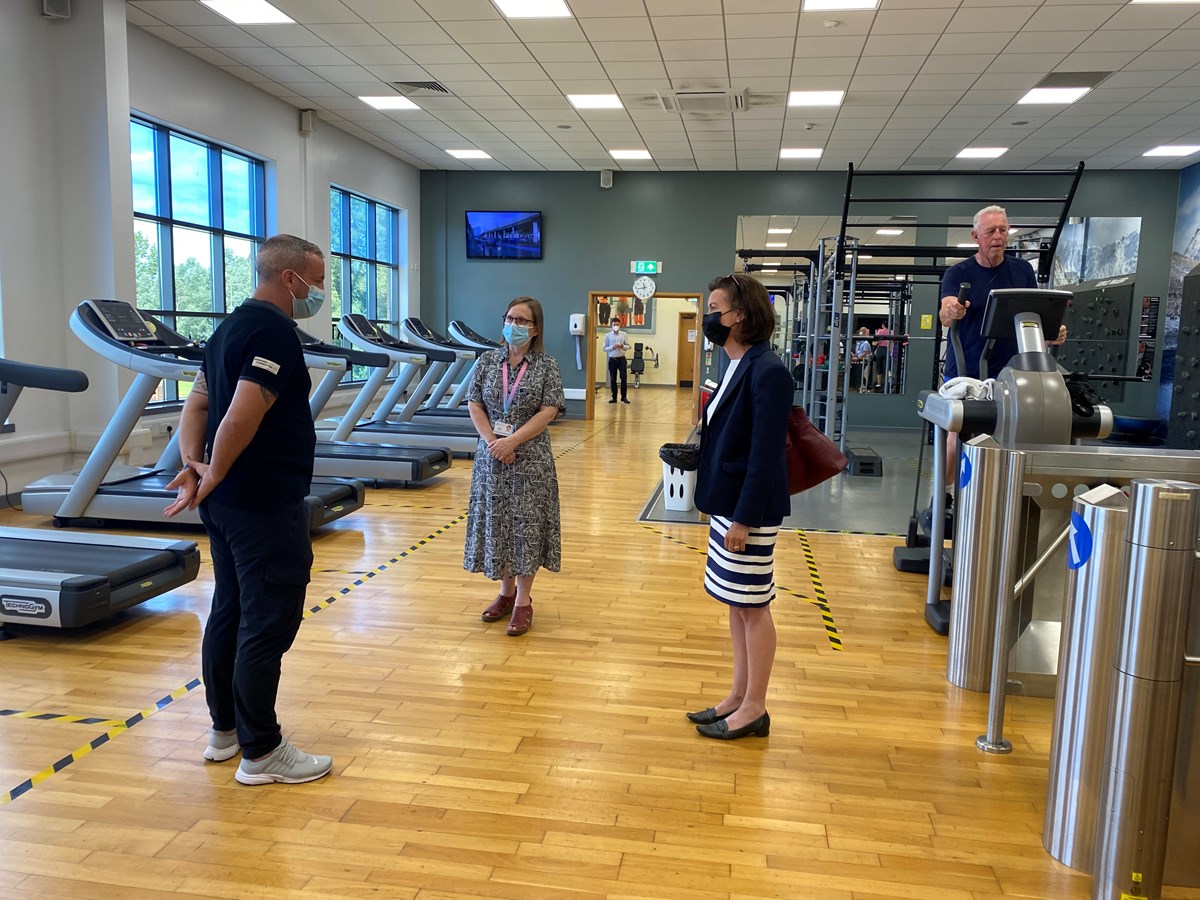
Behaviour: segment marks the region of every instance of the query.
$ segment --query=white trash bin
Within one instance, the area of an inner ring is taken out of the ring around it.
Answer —
[[[663,462],[663,497],[664,507],[669,510],[686,511],[694,509],[694,495],[697,475],[696,471],[685,471]]]

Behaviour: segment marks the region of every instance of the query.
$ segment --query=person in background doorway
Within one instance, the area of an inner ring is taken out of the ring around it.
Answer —
[[[877,393],[883,391],[887,371],[889,350],[889,341],[883,340],[877,340],[874,345],[872,364],[873,369],[874,389]],[[885,326],[881,326],[875,330],[875,338],[887,338],[890,334],[890,330]]]
[[[177,490],[177,500],[164,511],[168,517],[197,507],[210,540],[215,589],[202,643],[202,671],[212,726],[203,758],[217,762],[243,755],[235,779],[246,785],[310,782],[331,772],[332,758],[305,753],[283,739],[275,708],[283,654],[291,647],[300,626],[313,557],[306,500],[313,470],[315,442],[314,423],[307,403],[311,384],[293,319],[314,316],[324,301],[325,259],[319,247],[292,235],[278,235],[264,241],[256,257],[257,287],[219,326],[206,344],[200,373],[185,402],[178,427],[184,467],[167,488]]]
[[[618,390],[617,383],[619,375],[620,383],[620,399],[622,403],[629,403],[627,396],[627,389],[628,367],[625,351],[628,344],[628,338],[621,328],[620,322],[613,318],[610,333],[606,334],[603,343],[603,351],[608,355],[608,369],[612,395],[609,402],[616,404]]]
[[[711,516],[704,587],[710,595],[728,606],[733,659],[733,681],[728,694],[713,706],[687,715],[704,737],[727,740],[769,734],[770,720],[765,701],[776,648],[776,634],[770,607],[775,595],[773,554],[779,526],[790,511],[785,445],[794,382],[781,360],[769,350],[776,320],[765,287],[755,279],[741,274],[714,278],[702,322],[704,336],[726,352],[731,362],[714,397],[705,407],[695,494],[695,507]]]
[[[533,615],[531,589],[538,569],[561,570],[561,535],[557,476],[547,426],[566,409],[560,371],[556,360],[543,352],[543,307],[533,298],[519,297],[509,303],[503,318],[504,347],[483,353],[472,377],[467,395],[469,414],[480,437],[473,465],[464,553],[464,568],[500,582],[499,594],[480,616],[485,623],[511,616],[505,632],[510,636],[524,635],[531,627]]]

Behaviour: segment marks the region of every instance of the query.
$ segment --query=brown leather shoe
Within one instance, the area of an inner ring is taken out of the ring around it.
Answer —
[[[524,606],[517,606],[513,609],[511,618],[506,630],[507,636],[520,636],[526,633],[531,626],[533,617],[532,603]]]
[[[513,610],[516,596],[515,592],[513,595],[507,596],[499,594],[493,602],[485,609],[481,615],[482,621],[490,623],[498,621],[508,615]]]

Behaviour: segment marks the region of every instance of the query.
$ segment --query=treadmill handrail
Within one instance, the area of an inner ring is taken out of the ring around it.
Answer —
[[[409,342],[421,347],[427,347],[432,350],[447,350],[454,353],[454,359],[476,359],[476,350],[460,344],[434,332],[418,318],[410,317],[403,320],[401,324],[402,332]]]
[[[470,328],[466,323],[460,320],[455,320],[450,323],[449,328],[451,334],[468,346],[474,346],[478,349],[486,350],[499,349],[502,345],[498,342],[489,339]]]
[[[367,336],[357,329],[350,316],[343,316],[338,325],[339,331],[356,346],[365,349],[377,350],[386,354],[394,361],[424,365],[430,362],[454,362],[458,357],[451,351],[420,347],[397,339],[383,330],[376,328],[384,340],[378,341]]]
[[[81,392],[87,389],[89,382],[86,374],[78,370],[38,365],[0,358],[0,382],[35,389],[64,392]]]

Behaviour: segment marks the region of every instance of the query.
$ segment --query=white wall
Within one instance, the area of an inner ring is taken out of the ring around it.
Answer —
[[[0,186],[0,334],[4,354],[18,360],[85,369],[92,387],[74,398],[33,392],[23,395],[11,418],[17,433],[0,437],[0,463],[13,491],[34,478],[63,469],[76,442],[85,447],[115,409],[128,378],[118,378],[115,368],[84,347],[67,328],[68,313],[85,297],[132,297],[134,287],[128,117],[132,110],[269,160],[268,230],[297,232],[322,246],[329,247],[328,190],[331,182],[404,210],[409,236],[406,263],[419,260],[419,171],[380,150],[324,123],[310,136],[300,135],[298,109],[194,56],[126,23],[124,0],[94,0],[73,4],[73,16],[64,22],[42,19],[37,2],[4,0],[0,5]],[[402,283],[401,314],[418,314],[419,277],[410,264]],[[327,316],[311,330],[328,335]]]

